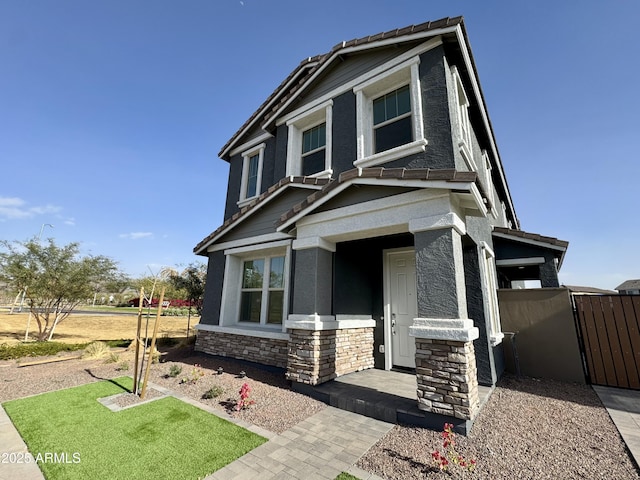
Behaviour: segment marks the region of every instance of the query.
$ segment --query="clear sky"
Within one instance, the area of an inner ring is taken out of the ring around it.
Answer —
[[[88,2],[84,0],[0,0],[0,240],[25,240],[42,232],[60,243],[81,242],[83,253],[111,256],[126,273],[139,276],[166,266],[184,266],[202,257],[194,257],[192,247],[222,223],[228,168],[216,155],[227,140],[303,58],[326,52],[341,41],[450,16],[464,15],[487,106],[522,229],[567,240],[571,243],[560,275],[562,283],[612,289],[626,279],[640,278],[639,155],[635,143],[640,137],[640,42],[637,37],[640,3],[636,0],[581,1],[375,0],[272,1],[260,0],[113,0]]]

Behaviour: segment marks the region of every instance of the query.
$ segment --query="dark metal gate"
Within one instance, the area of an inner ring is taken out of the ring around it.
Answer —
[[[640,390],[640,296],[628,295],[574,295],[575,303],[588,373],[592,384],[635,389]]]

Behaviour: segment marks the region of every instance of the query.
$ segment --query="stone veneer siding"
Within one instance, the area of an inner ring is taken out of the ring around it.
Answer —
[[[289,330],[290,336],[287,371],[287,379],[297,382],[312,385],[320,384],[345,374],[374,367],[373,347],[374,343],[373,328],[355,328],[338,330],[318,330],[314,331],[294,329]]]
[[[416,338],[416,368],[418,407],[421,410],[467,420],[472,420],[479,411],[479,405],[477,373],[474,348],[472,342],[447,341]]]
[[[287,366],[288,340],[273,339],[218,332],[199,331],[196,338],[195,350],[209,354],[235,358],[273,366],[285,368]]]

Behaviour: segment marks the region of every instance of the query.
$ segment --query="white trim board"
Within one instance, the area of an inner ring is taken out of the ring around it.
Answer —
[[[517,266],[536,265],[545,264],[545,257],[530,257],[528,258],[522,258],[508,259],[496,260],[496,266]]]

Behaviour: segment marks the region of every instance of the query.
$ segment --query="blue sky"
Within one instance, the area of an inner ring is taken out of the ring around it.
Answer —
[[[24,240],[38,234],[45,223],[43,238],[52,237],[59,243],[81,242],[83,252],[111,256],[127,272],[137,277],[165,266],[183,266],[197,260],[191,249],[222,222],[228,167],[216,156],[223,144],[303,58],[325,52],[341,41],[448,16],[464,15],[488,109],[522,229],[567,240],[571,243],[560,275],[561,283],[613,288],[626,279],[640,277],[638,177],[640,173],[637,142],[640,132],[640,93],[637,87],[639,44],[636,31],[640,5],[636,0],[561,2],[555,1],[369,0],[308,2],[304,1],[222,0],[157,1],[1,0],[0,15],[0,240]]]

